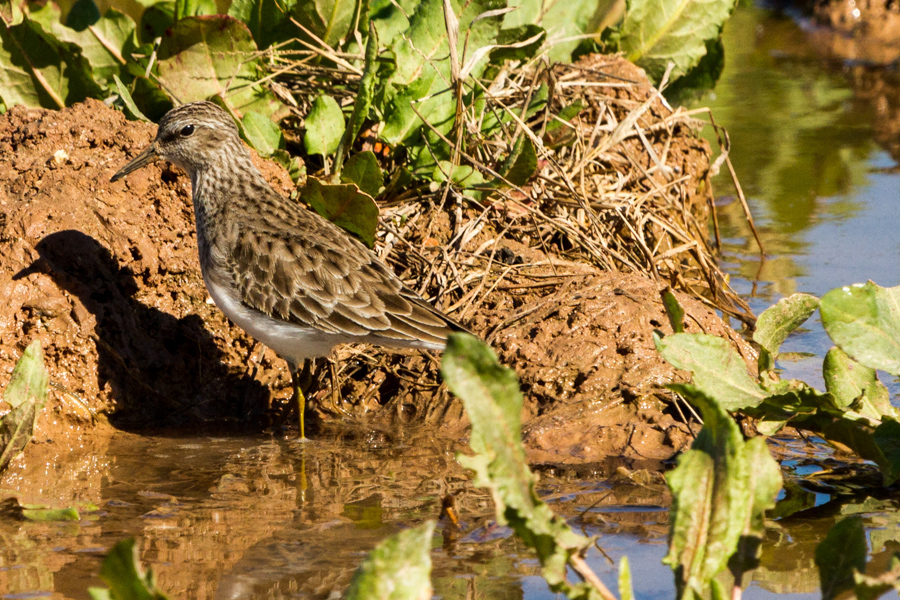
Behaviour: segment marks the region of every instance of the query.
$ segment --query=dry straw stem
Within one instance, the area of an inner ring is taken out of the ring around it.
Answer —
[[[457,149],[459,164],[470,165],[499,186],[475,201],[456,188],[422,186],[379,199],[383,225],[380,229],[378,251],[419,291],[464,319],[493,294],[502,294],[506,289],[548,285],[548,281],[561,281],[572,263],[588,264],[607,271],[640,273],[699,298],[728,315],[750,324],[754,320],[746,304],[729,288],[709,239],[709,219],[714,207],[709,177],[723,163],[728,164],[727,134],[713,122],[708,110],[672,110],[636,67],[618,57],[592,55],[575,64],[550,66],[535,60],[524,66],[507,65],[491,80],[465,79],[466,102],[476,92],[486,101],[477,109],[463,102],[457,134],[467,136],[464,141],[449,138],[428,122],[424,124],[451,149]],[[271,61],[278,80],[296,94],[300,111],[307,107],[306,93],[326,86],[334,96],[353,96],[360,77],[343,66],[351,57],[323,64],[321,49],[297,60],[280,53]],[[536,149],[539,164],[537,173],[523,186],[505,180],[498,171],[519,136],[527,136]],[[509,241],[526,245],[543,257],[511,265],[497,256]],[[709,148],[696,131],[710,123],[719,135],[721,155],[711,164]],[[546,107],[526,119],[527,109],[543,84],[549,86]],[[562,109],[580,101],[585,108],[569,123],[555,117]],[[489,136],[481,132],[486,115],[499,115],[505,124]],[[545,133],[554,120],[560,124],[551,134]]]

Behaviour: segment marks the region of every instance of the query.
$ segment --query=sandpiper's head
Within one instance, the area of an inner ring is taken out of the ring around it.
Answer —
[[[223,154],[244,154],[245,150],[239,136],[238,130],[231,116],[219,106],[207,101],[201,101],[182,105],[167,112],[160,121],[156,138],[144,151],[127,164],[112,177],[111,181],[117,181],[129,173],[158,160],[163,159],[183,168],[190,175],[209,166]]]

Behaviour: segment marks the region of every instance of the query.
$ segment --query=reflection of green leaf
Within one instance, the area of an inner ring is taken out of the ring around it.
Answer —
[[[335,99],[327,95],[321,95],[315,99],[306,120],[306,132],[304,138],[304,144],[308,153],[313,154],[328,155],[336,151],[343,136],[345,125],[343,112]]]
[[[676,570],[678,597],[685,597],[684,590],[690,590],[701,598],[710,588],[713,577],[730,565],[733,571],[742,572],[753,566],[764,529],[764,511],[775,505],[775,498],[783,485],[780,468],[770,454],[763,437],[759,437],[744,441],[738,426],[720,404],[694,386],[675,385],[670,386],[701,411],[704,424],[690,450],[679,457],[677,468],[666,475],[674,497],[671,517],[670,550],[664,561]]]
[[[90,97],[101,97],[101,89],[92,77],[90,65],[76,45],[60,41],[44,31],[40,24],[24,16],[21,23],[11,26],[0,20],[0,99],[7,106],[21,105],[59,109]]]
[[[374,238],[378,222],[378,208],[371,196],[360,191],[355,184],[343,184],[333,185],[325,184],[314,178],[310,177],[305,188],[301,192],[301,198],[308,202],[318,214],[346,230],[357,235],[364,243],[370,247],[374,246]]]
[[[229,16],[216,16],[186,17],[178,21],[163,38],[159,50],[159,76],[168,91],[183,103],[224,95],[226,105],[242,119],[244,112],[255,111],[272,118],[281,107],[272,94],[256,83],[259,79],[258,72],[262,67],[256,46],[246,25]]]
[[[515,372],[499,364],[492,350],[482,342],[470,334],[456,333],[449,337],[442,364],[442,375],[454,394],[461,398],[472,424],[470,444],[475,456],[457,456],[460,463],[476,472],[475,484],[490,489],[494,499],[497,523],[509,525],[523,541],[535,550],[542,565],[542,573],[553,591],[564,592],[571,598],[597,598],[597,590],[584,583],[571,584],[567,581],[566,570],[569,560],[589,546],[591,541],[575,532],[543,502],[536,495],[534,489],[536,478],[528,467],[521,439],[521,422],[522,398]]]
[[[107,599],[116,600],[166,600],[166,595],[156,587],[155,576],[150,568],[145,574],[140,566],[136,543],[132,537],[116,544],[107,555],[102,564],[100,574],[101,579],[109,586],[108,590],[101,588],[90,588],[89,592],[93,600]]]
[[[660,338],[654,334],[654,339],[657,349],[663,357],[676,368],[688,370],[693,373],[693,383],[705,393],[714,398],[727,410],[733,411],[756,406],[769,395],[748,373],[745,363],[728,340],[705,334],[676,334]]]
[[[341,182],[346,183],[355,183],[361,190],[374,198],[378,196],[384,182],[384,177],[375,155],[370,151],[365,151],[354,155],[348,159],[341,173]]]
[[[261,156],[270,157],[276,150],[284,148],[285,144],[284,136],[279,126],[266,117],[256,112],[248,111],[244,116],[241,123],[243,136]]]
[[[34,340],[26,349],[14,368],[11,378],[4,393],[4,401],[14,408],[0,419],[0,470],[4,469],[12,458],[21,452],[32,437],[37,418],[47,401],[48,387],[48,374],[44,365],[42,352],[39,340]]]
[[[735,0],[627,0],[625,18],[618,32],[619,49],[625,52],[626,58],[644,68],[653,82],[659,82],[669,62],[675,62],[673,79],[683,75],[696,65],[706,53],[706,42],[719,36],[723,25],[735,6]]]
[[[839,593],[853,587],[855,571],[864,573],[867,548],[865,532],[862,521],[859,517],[850,517],[840,521],[831,528],[822,542],[816,547],[815,562],[819,571],[821,592],[823,600],[830,600],[837,597]]]
[[[430,552],[435,521],[427,521],[421,525],[392,536],[378,545],[366,558],[355,573],[345,596],[346,600],[419,600],[432,597],[430,578],[431,565]]]
[[[820,311],[824,327],[836,345],[858,362],[873,369],[883,370],[894,375],[900,375],[900,287],[884,288],[869,282],[840,288],[831,291],[821,298]]]
[[[863,423],[846,419],[841,419],[823,427],[821,433],[824,438],[831,443],[848,448],[862,458],[875,462],[878,466],[883,479],[883,485],[888,486],[900,479],[900,423],[892,420],[887,420],[873,429]]]

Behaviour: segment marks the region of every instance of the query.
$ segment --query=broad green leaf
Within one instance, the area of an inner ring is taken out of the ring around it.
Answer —
[[[0,472],[6,467],[10,460],[20,453],[31,439],[37,418],[47,401],[48,389],[48,375],[43,360],[43,354],[39,340],[34,340],[26,349],[14,368],[11,378],[4,393],[4,401],[14,408],[0,419]]]
[[[701,596],[709,592],[714,577],[728,566],[730,560],[736,561],[742,570],[751,559],[764,532],[764,511],[773,506],[782,484],[779,466],[770,455],[764,439],[759,437],[745,442],[737,425],[721,404],[694,386],[672,385],[674,389],[701,411],[704,425],[690,450],[679,457],[677,467],[666,476],[674,497],[671,513],[670,550],[664,561],[676,570],[678,597],[685,597],[685,591]]]
[[[367,245],[371,248],[374,244],[374,238],[378,222],[378,208],[371,196],[359,190],[355,184],[326,184],[314,178],[310,177],[305,188],[301,192],[300,197],[308,202],[318,214],[346,230],[356,235]]]
[[[430,580],[431,563],[430,554],[435,521],[428,521],[417,527],[401,532],[380,543],[366,558],[356,571],[344,599],[349,600],[420,600],[429,598],[433,595]]]
[[[753,338],[768,354],[774,362],[780,347],[789,334],[809,318],[818,306],[819,300],[815,296],[797,293],[781,300],[763,312],[758,318]]]
[[[497,43],[499,47],[490,51],[490,63],[500,64],[505,60],[516,60],[523,61],[534,57],[547,38],[546,31],[541,27],[534,24],[528,24],[508,29],[502,29],[498,34]]]
[[[158,122],[166,112],[172,109],[174,105],[169,97],[155,84],[149,79],[142,76],[134,77],[132,84],[132,98],[137,108],[153,122]]]
[[[800,380],[779,381],[774,387],[771,394],[758,406],[745,412],[760,419],[757,425],[758,431],[764,435],[773,435],[789,421],[814,415],[820,410],[832,408],[833,400],[830,394],[823,394]]]
[[[769,395],[748,373],[745,363],[728,340],[705,334],[687,334],[681,333],[660,338],[654,333],[654,339],[657,349],[663,357],[676,368],[687,370],[693,372],[693,383],[706,394],[714,398],[725,410],[734,411],[757,406],[761,402]]]
[[[0,100],[8,107],[19,105],[59,109],[83,100],[88,97],[102,97],[102,89],[93,79],[89,63],[75,44],[60,41],[44,31],[41,25],[24,15],[18,25],[9,25],[0,20]]]
[[[368,0],[368,17],[375,27],[379,38],[385,47],[392,47],[400,35],[409,28],[409,16],[413,15],[421,0]]]
[[[80,31],[97,22],[101,17],[99,9],[93,0],[77,0],[71,7],[67,16],[65,24],[68,27]]]
[[[417,7],[407,32],[394,46],[396,69],[384,86],[379,109],[386,117],[381,137],[392,145],[398,144],[417,132],[421,124],[416,111],[433,126],[445,132],[451,129],[457,103],[452,93],[438,93],[451,87],[450,74],[449,45],[444,17],[442,0],[423,0]],[[466,64],[466,58],[474,55],[481,48],[495,43],[500,27],[502,16],[496,16],[474,20],[483,13],[505,7],[505,0],[472,0],[461,4],[451,0],[452,7],[459,21],[460,38],[457,50],[461,64]],[[472,77],[478,77],[483,73],[486,57],[475,65],[471,71]]]
[[[218,11],[217,5],[215,0],[175,0],[174,16],[176,21],[188,17],[204,15],[216,15]]]
[[[165,36],[167,30],[173,26],[175,22],[175,2],[172,0],[164,0],[156,2],[151,2],[147,7],[142,14],[138,28],[138,32],[141,43],[150,43],[157,38],[161,38]]]
[[[254,39],[260,50],[266,49],[272,44],[288,40],[298,35],[300,31],[290,20],[290,14],[298,0],[233,0],[227,14],[245,23],[249,28]]]
[[[315,99],[305,121],[306,129],[304,137],[304,144],[309,154],[329,155],[336,151],[344,133],[345,125],[343,112],[335,99],[327,95],[321,95]]]
[[[149,120],[140,110],[135,103],[128,88],[123,83],[118,76],[114,75],[113,74],[116,90],[123,102],[127,116],[131,119],[149,122]]]
[[[500,169],[500,174],[513,185],[520,186],[524,185],[536,172],[538,163],[537,156],[533,143],[526,135],[522,134],[517,139],[510,154]]]
[[[536,478],[528,467],[521,439],[521,422],[522,398],[515,372],[500,365],[491,348],[470,334],[455,333],[449,337],[442,363],[442,374],[452,392],[461,398],[472,424],[470,443],[474,456],[458,456],[459,463],[476,472],[475,485],[490,489],[495,503],[497,523],[509,525],[521,539],[535,550],[542,565],[542,573],[553,591],[565,593],[569,598],[599,598],[599,591],[584,583],[570,583],[565,576],[569,559],[589,547],[591,541],[575,532],[543,502],[536,495],[534,489]]]
[[[894,375],[900,375],[900,287],[883,288],[871,282],[856,284],[829,291],[820,301],[820,311],[824,327],[836,345],[858,362],[870,368],[886,371]]]
[[[821,434],[824,439],[833,444],[849,449],[864,459],[873,461],[879,467],[883,480],[883,485],[887,486],[891,485],[900,478],[900,423],[890,420],[885,421],[873,429],[861,422],[844,419],[840,419],[822,428]]]
[[[107,591],[101,588],[91,588],[89,592],[94,600],[105,598],[113,600],[166,600],[166,595],[157,588],[153,572],[149,568],[145,574],[140,565],[136,544],[134,538],[129,538],[118,543],[112,548],[103,561],[100,572],[101,579],[110,587]]]
[[[509,7],[518,7],[515,11],[506,14],[503,23],[503,29],[509,29],[529,25],[537,25],[543,28],[547,35],[545,44],[549,46],[548,57],[553,61],[569,62],[573,51],[581,40],[572,38],[588,33],[587,29],[598,4],[597,0],[513,0],[509,2]]]
[[[262,156],[269,157],[278,149],[284,149],[286,143],[280,127],[270,119],[256,112],[248,111],[244,116],[241,123],[242,134],[248,143]]]
[[[457,165],[454,167],[450,161],[440,161],[439,165],[434,171],[432,175],[432,180],[439,183],[449,180],[460,187],[467,188],[480,185],[484,183],[484,179],[481,173],[469,165]]]
[[[59,22],[60,14],[55,4],[49,3],[32,13],[34,20],[41,23],[45,31],[52,33],[59,41],[73,43],[79,48],[90,65],[94,78],[105,85],[112,86],[114,76],[123,74],[126,58],[137,46],[134,21],[126,15],[114,9],[109,9],[101,19],[98,13],[96,21],[86,23],[80,31]]]
[[[878,379],[877,372],[854,361],[838,347],[832,347],[827,354],[823,363],[823,374],[827,389],[833,398],[835,407],[845,411],[851,411],[876,423],[881,421],[885,415],[895,419],[900,418],[900,413],[890,404],[890,392]]]
[[[168,91],[182,102],[210,99],[214,96],[222,97],[227,107],[241,119],[246,112],[257,112],[269,118],[276,118],[283,107],[267,89],[257,84],[262,65],[256,46],[246,25],[231,17],[216,15],[184,18],[178,21],[163,38],[159,50],[159,76]]]
[[[357,4],[357,0],[297,0],[291,11],[296,21],[309,30],[329,47],[338,47],[341,41],[347,38],[354,20]],[[307,38],[307,34],[298,29],[297,36]]]
[[[354,183],[364,192],[373,198],[377,197],[384,183],[384,177],[375,155],[370,150],[352,155],[345,164],[340,176],[342,183]]]
[[[824,540],[815,549],[815,563],[819,571],[821,593],[823,600],[830,600],[838,597],[841,592],[854,588],[854,572],[864,573],[867,549],[866,536],[862,521],[859,517],[850,517],[837,522],[828,532]]]
[[[735,6],[735,0],[626,0],[625,18],[618,31],[618,49],[624,52],[627,59],[644,68],[653,83],[659,83],[670,61],[676,64],[671,78],[677,78],[686,73],[701,60],[706,53],[706,42],[719,36],[723,26]]]

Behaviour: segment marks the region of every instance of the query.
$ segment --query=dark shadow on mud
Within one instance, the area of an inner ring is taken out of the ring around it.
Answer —
[[[16,279],[37,271],[49,275],[59,287],[78,297],[96,320],[96,346],[98,353],[98,382],[100,389],[107,389],[119,405],[110,419],[115,426],[126,429],[167,426],[200,421],[241,421],[254,428],[259,428],[268,400],[270,391],[244,371],[225,364],[213,338],[198,315],[189,315],[180,319],[137,301],[133,296],[138,290],[134,275],[128,268],[120,267],[113,255],[97,240],[79,231],[67,230],[47,235],[35,246],[40,256],[31,266],[16,275]]]

